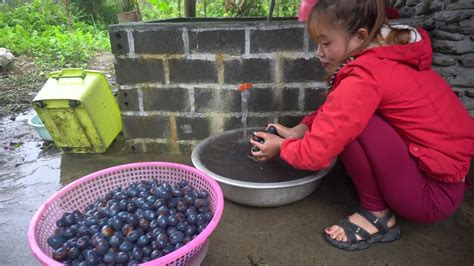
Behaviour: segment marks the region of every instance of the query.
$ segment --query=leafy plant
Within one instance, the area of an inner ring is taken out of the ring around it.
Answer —
[[[72,31],[68,26],[67,16],[62,5],[55,4],[51,1],[45,1],[35,0],[30,3],[24,4],[16,8],[2,7],[2,13],[0,13],[0,47],[5,47],[17,55],[24,55],[31,56],[37,59],[37,64],[42,68],[48,69],[73,66],[78,67],[83,66],[97,50],[106,50],[110,49],[110,45],[107,32],[104,25],[91,25],[81,21],[74,17],[72,23]]]

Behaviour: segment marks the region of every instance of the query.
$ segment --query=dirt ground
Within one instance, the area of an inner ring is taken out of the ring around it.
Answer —
[[[15,57],[12,69],[7,72],[0,72],[0,118],[7,117],[14,119],[16,114],[29,110],[31,107],[31,102],[47,80],[47,76],[48,72],[41,71],[35,64],[34,59],[23,56]],[[113,90],[116,87],[113,61],[113,56],[111,52],[98,52],[91,60],[88,64],[86,69],[103,71],[110,83]],[[51,71],[60,70],[59,68]]]

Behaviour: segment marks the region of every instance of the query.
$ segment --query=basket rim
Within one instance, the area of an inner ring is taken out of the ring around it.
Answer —
[[[63,265],[45,254],[41,249],[38,244],[35,237],[35,232],[38,222],[43,215],[46,209],[55,201],[63,195],[80,185],[91,180],[108,173],[136,167],[146,167],[150,166],[169,167],[181,169],[191,172],[204,178],[209,182],[217,197],[216,208],[212,219],[203,231],[195,238],[185,245],[169,254],[154,260],[141,264],[147,266],[160,264],[161,265],[176,261],[177,258],[180,258],[198,246],[205,243],[207,239],[217,226],[220,219],[223,213],[224,203],[223,193],[218,183],[206,173],[194,167],[178,163],[168,162],[149,161],[147,162],[138,162],[118,165],[97,171],[82,177],[65,186],[55,193],[45,202],[38,209],[31,220],[28,229],[28,241],[30,249],[34,256],[42,263],[46,265]]]

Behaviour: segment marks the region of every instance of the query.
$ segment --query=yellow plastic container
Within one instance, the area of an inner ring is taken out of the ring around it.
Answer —
[[[102,72],[72,68],[54,72],[48,74],[48,80],[32,102],[34,108],[52,137],[57,147],[66,152],[77,153],[103,153],[122,130],[122,123],[119,108],[115,100],[107,80]]]

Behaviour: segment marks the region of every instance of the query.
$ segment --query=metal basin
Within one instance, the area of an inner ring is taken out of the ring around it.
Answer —
[[[205,172],[217,181],[220,185],[226,199],[244,205],[259,207],[269,207],[280,206],[292,203],[302,199],[306,197],[316,190],[321,180],[335,165],[337,159],[334,159],[328,167],[322,170],[315,172],[307,172],[307,174],[299,178],[283,177],[281,182],[255,182],[255,180],[260,181],[260,177],[261,173],[257,170],[244,172],[243,168],[247,170],[252,168],[254,164],[260,164],[249,159],[247,163],[244,158],[240,163],[249,165],[239,165],[224,167],[229,169],[234,177],[236,176],[239,178],[229,178],[229,176],[224,176],[211,169],[213,168],[211,164],[202,159],[209,153],[213,153],[222,148],[221,152],[230,152],[228,147],[222,147],[222,139],[235,139],[237,142],[237,136],[243,136],[243,129],[237,129],[224,132],[218,135],[212,136],[202,141],[193,149],[191,157],[194,165],[197,169]],[[247,132],[262,131],[264,128],[249,128]],[[216,153],[217,158],[222,158],[222,163],[227,158]],[[241,151],[236,151],[246,158],[246,153]],[[240,178],[239,173],[247,176],[244,178]],[[292,172],[279,171],[284,174]],[[250,150],[250,144],[248,144],[248,150]],[[242,140],[247,143],[249,140]],[[272,165],[267,166],[272,168]]]

